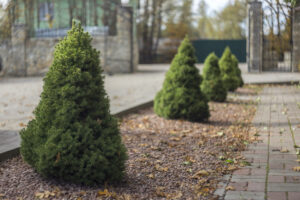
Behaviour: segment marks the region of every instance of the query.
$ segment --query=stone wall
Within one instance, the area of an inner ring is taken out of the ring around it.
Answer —
[[[55,45],[63,38],[29,38],[26,34],[26,27],[23,25],[18,25],[13,27],[12,32],[12,39],[3,43],[0,47],[0,56],[2,60],[2,68],[0,75],[9,76],[33,76],[46,74],[53,60],[53,53]],[[133,72],[137,69],[138,61],[138,55],[137,42],[136,38],[133,34],[133,24],[132,11],[131,7],[123,7],[118,10],[117,30],[119,32],[114,36],[101,35],[93,36],[92,46],[100,51],[101,64],[104,70],[109,73],[128,73]]]
[[[46,73],[51,65],[53,58],[54,47],[60,39],[61,38],[31,38],[27,40],[26,49],[26,58],[27,74],[25,75],[29,76],[42,75]]]

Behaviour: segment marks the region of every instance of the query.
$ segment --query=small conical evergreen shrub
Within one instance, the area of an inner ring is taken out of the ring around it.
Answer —
[[[238,79],[238,85],[239,87],[243,87],[244,83],[242,76],[241,70],[240,69],[238,65],[239,65],[239,61],[238,60],[234,54],[232,54],[232,58],[234,65],[234,67],[236,71],[236,75]]]
[[[170,68],[166,75],[162,90],[158,92],[155,98],[154,103],[154,110],[157,115],[170,119],[183,119],[191,121],[202,121],[208,119],[209,115],[209,109],[207,99],[200,90],[201,78],[199,71],[195,66],[196,61],[195,50],[189,40],[187,36],[186,37],[181,44],[176,55],[173,60]]]
[[[91,45],[91,38],[88,33],[84,32],[80,24],[73,23],[72,28],[64,39],[58,43],[55,49],[53,63],[44,80],[44,84],[40,102],[35,111],[35,119],[29,122],[27,128],[21,131],[21,153],[25,161],[34,167],[38,172],[47,177],[52,177],[77,183],[90,184],[102,183],[108,181],[113,182],[118,181],[123,177],[125,168],[125,163],[127,156],[125,147],[122,143],[117,121],[110,113],[108,97],[104,89],[102,72],[99,59],[99,53]]]
[[[224,102],[226,100],[227,94],[227,90],[224,86],[221,78],[221,74],[218,62],[219,62],[219,60],[215,53],[211,53],[206,59],[204,64],[203,75],[203,81],[201,85],[201,89],[206,96],[207,96],[209,100],[220,102]]]
[[[238,79],[236,75],[236,71],[234,65],[234,63],[232,59],[232,55],[231,51],[229,47],[226,47],[226,48],[220,60],[219,61],[220,71],[221,69],[222,80],[226,89],[229,91],[233,91],[237,89],[239,85],[239,83]]]

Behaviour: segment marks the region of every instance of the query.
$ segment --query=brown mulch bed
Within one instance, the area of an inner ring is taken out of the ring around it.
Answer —
[[[211,117],[207,123],[195,123],[179,120],[166,120],[155,115],[152,108],[145,109],[125,117],[121,120],[120,124],[123,141],[128,149],[129,160],[127,162],[126,176],[124,182],[119,185],[112,185],[89,187],[60,182],[43,178],[33,170],[30,166],[23,162],[20,156],[0,163],[0,199],[98,199],[212,199],[216,198],[213,194],[222,176],[230,173],[239,167],[248,164],[240,154],[248,142],[255,139],[255,129],[250,125],[256,108],[254,101],[239,100],[239,96],[256,95],[255,89],[247,87],[238,90],[234,98],[229,99],[226,103],[210,103]]]

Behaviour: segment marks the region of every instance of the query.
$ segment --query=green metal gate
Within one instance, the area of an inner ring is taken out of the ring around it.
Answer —
[[[233,54],[235,54],[239,61],[242,62],[246,62],[246,39],[242,39],[244,40],[193,40],[192,43],[196,50],[196,55],[199,63],[203,63],[208,55],[213,52],[219,57],[221,57],[224,50],[227,46],[229,46]]]

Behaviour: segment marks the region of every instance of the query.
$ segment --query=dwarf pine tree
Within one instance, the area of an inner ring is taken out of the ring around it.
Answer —
[[[237,89],[239,84],[238,77],[237,79],[236,72],[232,58],[232,54],[231,51],[229,47],[226,47],[226,48],[219,62],[220,70],[221,68],[222,79],[224,83],[225,88],[229,91],[233,91]]]
[[[21,153],[24,159],[40,173],[45,176],[88,185],[106,182],[113,182],[118,181],[123,177],[125,168],[125,162],[127,158],[126,148],[122,143],[117,121],[110,113],[108,97],[104,89],[102,71],[99,59],[99,53],[91,45],[91,38],[88,33],[84,32],[80,24],[73,23],[72,28],[64,39],[58,43],[55,49],[53,63],[49,71],[44,79],[44,84],[40,102],[35,110],[35,119],[29,122],[27,128],[20,132],[22,140],[21,145]]]
[[[238,85],[239,87],[243,87],[244,83],[242,76],[241,70],[240,69],[238,65],[239,65],[239,61],[238,60],[234,54],[232,54],[233,65],[236,71],[236,76],[238,79]]]
[[[164,117],[170,119],[183,119],[191,121],[202,121],[208,119],[209,115],[209,109],[207,99],[200,89],[200,85],[202,79],[199,73],[199,71],[195,66],[196,61],[195,50],[189,40],[187,36],[186,37],[181,44],[176,55],[173,60],[170,68],[166,75],[162,90],[158,92],[155,98],[154,105],[154,110],[159,116]]]
[[[209,100],[220,102],[224,102],[226,100],[227,94],[227,90],[224,86],[221,78],[221,74],[218,62],[219,62],[219,60],[215,53],[211,53],[206,59],[204,64],[203,75],[203,81],[201,85],[201,89],[206,96],[207,96]]]

